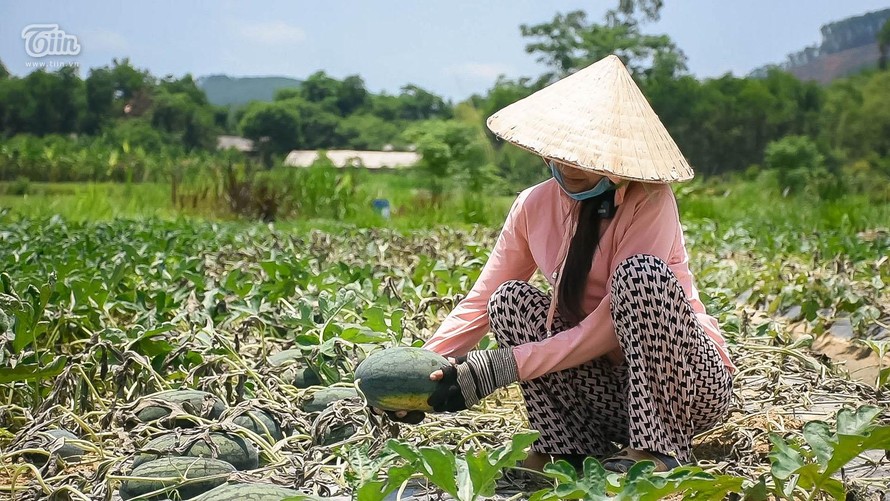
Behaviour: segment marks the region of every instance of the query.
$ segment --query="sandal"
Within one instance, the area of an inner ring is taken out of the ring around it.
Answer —
[[[602,464],[605,470],[620,473],[625,473],[637,462],[646,460],[651,461],[655,464],[655,472],[667,472],[675,468],[680,466],[680,462],[674,457],[664,454],[652,451],[638,450],[627,447],[621,450],[610,458],[604,460]]]
[[[526,490],[533,490],[548,485],[552,485],[550,478],[544,475],[543,473],[536,470],[529,470],[521,467],[507,468],[503,470],[499,483],[514,487],[521,486]]]

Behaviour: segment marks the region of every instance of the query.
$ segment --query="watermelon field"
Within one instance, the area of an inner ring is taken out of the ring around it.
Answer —
[[[496,238],[498,227],[458,225],[407,230],[394,225],[363,228],[343,223],[266,224],[196,219],[121,219],[78,221],[62,216],[38,217],[3,211],[0,220],[0,498],[21,500],[212,499],[537,499],[879,499],[890,491],[890,409],[890,295],[889,208],[851,201],[802,205],[797,201],[760,199],[756,187],[716,193],[702,184],[678,191],[692,266],[705,303],[722,324],[738,369],[732,412],[718,427],[696,438],[696,466],[656,475],[643,463],[624,476],[607,475],[593,458],[580,471],[558,462],[539,474],[515,468],[537,435],[528,429],[518,385],[494,394],[477,409],[454,414],[431,414],[419,425],[395,424],[367,410],[352,377],[358,361],[385,347],[420,345],[474,282]]]

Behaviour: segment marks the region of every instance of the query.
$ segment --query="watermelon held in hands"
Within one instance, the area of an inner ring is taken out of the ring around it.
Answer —
[[[389,411],[432,411],[428,399],[440,383],[428,379],[431,373],[449,363],[443,356],[426,349],[409,347],[396,347],[374,352],[357,367],[355,374],[358,386],[370,406]]]

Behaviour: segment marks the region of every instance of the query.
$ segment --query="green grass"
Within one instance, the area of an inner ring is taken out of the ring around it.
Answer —
[[[100,221],[118,218],[153,218],[172,219],[177,217],[178,213],[171,203],[168,185],[159,184],[70,183],[30,183],[27,194],[21,195],[7,194],[10,183],[2,183],[0,188],[0,202],[0,207],[9,209],[14,213],[26,217],[37,218],[59,215],[69,220],[78,221]]]
[[[851,194],[834,200],[821,200],[811,196],[782,196],[779,190],[760,182],[749,181],[745,182],[736,181],[731,183],[683,186],[678,187],[678,199],[682,218],[689,220],[711,220],[730,224],[743,223],[756,232],[774,230],[776,225],[798,228],[808,228],[814,231],[843,228],[853,231],[861,231],[883,225],[886,229],[890,220],[890,203],[872,201],[867,196]]]
[[[854,260],[873,255],[876,247],[886,240],[886,231],[890,229],[890,203],[875,202],[862,195],[849,195],[833,200],[822,200],[809,196],[782,196],[777,189],[771,189],[762,183],[749,181],[712,185],[691,185],[678,188],[678,204],[683,222],[686,228],[687,245],[697,246],[719,247],[720,241],[728,235],[745,234],[750,242],[750,251],[766,256],[778,256],[789,253],[804,255],[817,259],[838,255],[845,255]]]
[[[404,170],[369,171],[360,176],[359,181],[363,184],[362,189],[374,198],[385,198],[398,205],[403,205],[410,202],[411,198],[422,192],[424,187],[416,172],[406,169]]]
[[[235,218],[222,207],[215,207],[204,203],[195,208],[179,209],[171,202],[170,185],[149,183],[139,184],[90,183],[29,183],[25,195],[12,195],[14,183],[0,183],[0,208],[6,208],[16,215],[31,218],[42,218],[58,215],[70,221],[105,221],[121,218],[154,218],[170,220],[185,216],[211,220],[231,220]],[[359,190],[369,198],[384,198],[389,200],[392,207],[392,217],[388,221],[379,216],[370,205],[364,206],[345,221],[295,219],[279,221],[282,225],[293,227],[318,227],[337,228],[345,225],[363,227],[389,227],[399,229],[429,228],[444,225],[467,226],[476,222],[495,227],[501,223],[512,202],[512,197],[500,196],[484,199],[483,206],[473,209],[465,206],[465,197],[458,195],[447,198],[437,207],[433,206],[423,184],[413,174],[402,172],[369,172],[359,177]]]
[[[826,201],[804,196],[783,197],[778,189],[763,181],[743,181],[721,182],[710,181],[679,185],[677,189],[679,207],[683,222],[691,225],[714,224],[718,230],[737,226],[767,242],[782,228],[824,234],[825,241],[839,253],[849,244],[845,240],[859,232],[887,227],[890,220],[890,204],[873,202],[861,195],[851,195],[836,200]],[[293,219],[277,221],[278,225],[296,230],[305,228],[386,227],[405,230],[437,227],[444,225],[463,227],[476,223],[493,227],[500,226],[513,200],[513,196],[493,195],[463,196],[459,194],[444,199],[439,206],[434,206],[418,174],[407,171],[367,172],[357,177],[360,192],[369,199],[387,198],[392,206],[392,219],[384,220],[369,206],[360,206],[355,214],[344,220]],[[185,216],[211,220],[234,220],[222,207],[202,206],[179,211],[170,200],[170,187],[165,184],[130,184],[30,183],[26,195],[9,195],[14,183],[0,183],[0,208],[9,208],[13,214],[31,218],[58,215],[73,221],[104,221],[119,218],[154,218],[170,220]],[[470,208],[468,201],[479,205]]]

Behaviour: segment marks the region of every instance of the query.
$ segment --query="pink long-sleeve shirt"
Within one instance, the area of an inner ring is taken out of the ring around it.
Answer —
[[[610,277],[623,260],[636,254],[651,254],[665,261],[678,279],[705,332],[714,343],[726,367],[735,372],[716,320],[707,314],[694,285],[675,198],[669,186],[632,182],[620,186],[615,195],[617,210],[613,218],[602,220],[600,242],[593,260],[582,305],[586,317],[577,325],[543,340],[515,346],[513,350],[521,380],[530,380],[545,374],[577,366],[603,353],[596,345],[596,331],[615,337],[610,311]],[[426,348],[444,355],[460,356],[473,349],[489,329],[487,306],[490,296],[498,286],[509,280],[529,280],[537,269],[554,286],[568,246],[563,244],[574,232],[577,203],[565,195],[555,180],[551,179],[523,191],[512,206],[494,249],[472,289],[447,317],[426,344]]]

